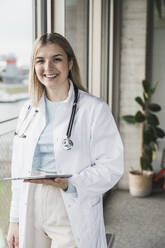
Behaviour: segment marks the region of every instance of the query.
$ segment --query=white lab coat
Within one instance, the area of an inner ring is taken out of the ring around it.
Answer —
[[[80,248],[107,248],[106,242],[103,215],[103,207],[102,198],[103,194],[115,185],[119,180],[123,173],[123,147],[120,136],[108,105],[100,99],[84,92],[80,91],[79,99],[71,137],[74,144],[72,150],[64,150],[62,144],[63,139],[65,138],[74,98],[74,91],[72,83],[71,84],[68,97],[57,110],[55,117],[55,121],[53,133],[55,159],[56,161],[56,171],[60,174],[71,174],[74,176],[69,179],[76,188],[78,193],[67,193],[62,190],[61,191],[71,224],[77,247]],[[26,176],[31,175],[33,156],[38,139],[45,125],[45,102],[43,96],[40,101],[38,107],[39,112],[34,114],[35,108],[32,108],[29,115],[24,119],[29,103],[26,103],[20,114],[18,124],[20,133],[23,130],[29,120],[31,122],[26,132],[27,138],[21,138],[15,135],[13,146],[12,171],[12,176]],[[33,248],[33,232],[32,228],[33,216],[32,212],[33,192],[34,184],[26,183],[19,181],[13,181],[12,186],[12,199],[10,216],[14,218],[19,216],[20,242],[19,248]]]

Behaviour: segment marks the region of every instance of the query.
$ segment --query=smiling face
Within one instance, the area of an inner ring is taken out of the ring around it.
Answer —
[[[59,45],[50,43],[45,45],[40,48],[36,56],[35,61],[35,72],[40,83],[44,85],[45,86],[47,91],[52,91],[50,90],[56,89],[60,87],[64,87],[69,84],[68,83],[68,74],[72,67],[72,60],[68,61],[67,55],[65,52]]]

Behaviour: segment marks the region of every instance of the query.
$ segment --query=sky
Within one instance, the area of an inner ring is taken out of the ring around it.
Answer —
[[[0,0],[0,56],[3,55],[7,55],[11,53],[13,54],[14,53],[17,57],[18,65],[25,65],[29,64],[32,46],[32,0]]]

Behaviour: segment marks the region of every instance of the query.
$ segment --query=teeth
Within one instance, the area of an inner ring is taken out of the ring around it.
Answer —
[[[53,75],[44,75],[48,78],[52,78],[57,77],[57,74]]]

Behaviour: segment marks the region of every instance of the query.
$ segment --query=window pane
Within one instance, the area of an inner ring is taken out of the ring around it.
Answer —
[[[110,81],[109,74],[109,59],[110,41],[110,1],[108,0],[102,0],[102,28],[101,26],[102,32],[102,38],[101,45],[102,49],[101,54],[101,98],[103,98],[107,103],[109,99],[109,94],[108,96],[109,90],[109,79]]]
[[[0,0],[0,31],[1,35],[0,44],[0,101],[0,110],[1,114],[0,117],[0,121],[10,118],[18,114],[22,101],[18,101],[17,103],[7,104],[2,103],[2,101],[10,101],[15,99],[19,99],[24,96],[23,93],[27,93],[28,72],[32,43],[32,0],[13,0],[15,1],[7,0]],[[20,95],[17,94],[20,93]]]
[[[88,21],[89,1],[87,0],[66,0],[65,3],[65,33],[67,38],[71,44],[77,57],[80,68],[82,80],[85,87],[86,86],[87,88],[88,82],[87,84],[88,73],[88,69],[87,71],[88,65]]]
[[[165,117],[164,119],[165,113],[165,102],[164,98],[165,86],[164,80],[165,76],[164,63],[165,65],[165,4],[162,0],[161,8],[159,9],[155,2],[154,5],[154,16],[153,21],[154,19],[153,26],[153,47],[152,56],[153,54],[152,63],[152,82],[156,82],[155,81],[159,82],[156,90],[155,93],[152,98],[153,102],[155,102],[161,105],[162,109],[158,114],[158,115],[160,119],[160,125],[165,131]],[[162,10],[161,11],[161,12],[158,11]]]

